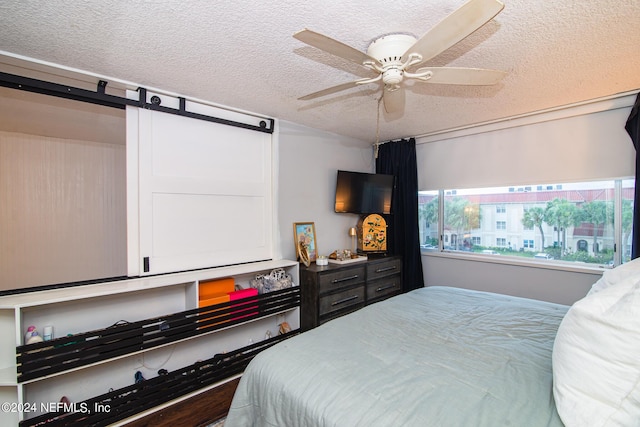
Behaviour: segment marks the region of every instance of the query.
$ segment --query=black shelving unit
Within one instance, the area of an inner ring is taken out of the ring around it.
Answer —
[[[229,378],[244,371],[249,362],[260,352],[299,333],[299,329],[223,354],[218,354],[211,358],[172,372],[94,397],[90,399],[74,404],[72,412],[51,412],[19,422],[21,427],[44,425],[53,427],[73,425],[94,426],[105,426],[127,418],[141,412]]]
[[[17,382],[25,382],[140,351],[149,349],[243,323],[298,307],[300,303],[300,287],[292,287],[281,290],[237,300],[130,323],[117,324],[110,327],[38,343],[24,345],[16,347],[17,373]]]

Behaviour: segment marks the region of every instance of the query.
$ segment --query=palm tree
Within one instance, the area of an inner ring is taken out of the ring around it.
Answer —
[[[556,228],[558,240],[561,244],[561,256],[565,254],[566,244],[566,229],[570,226],[575,224],[576,220],[576,205],[565,199],[556,198],[547,203],[544,216],[546,223]],[[562,240],[560,234],[562,231]]]
[[[423,230],[426,231],[429,227],[430,224],[437,224],[439,219],[438,211],[439,203],[438,196],[436,196],[427,203],[420,204],[418,209],[419,221],[421,221],[423,225]],[[423,242],[424,244],[428,243],[429,237],[426,232],[423,235]]]
[[[451,228],[456,230],[456,237],[463,235],[465,231],[469,231],[479,228],[480,224],[480,213],[479,206],[471,204],[468,199],[461,197],[455,197],[446,202],[444,208],[445,224]],[[459,249],[460,239],[456,238],[456,249]]]
[[[544,232],[542,226],[545,219],[545,210],[540,207],[531,207],[533,208],[526,209],[523,216],[522,221],[523,226],[527,228],[532,228],[537,227],[541,235],[541,246],[540,250],[543,251],[545,246],[545,239]]]
[[[613,223],[613,206],[612,202],[607,202],[599,200],[584,203],[578,211],[577,218],[580,221],[593,224],[593,250],[594,254],[598,252],[597,239],[597,234],[599,226],[608,223]]]

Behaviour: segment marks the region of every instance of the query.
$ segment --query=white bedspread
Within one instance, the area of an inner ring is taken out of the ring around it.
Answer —
[[[551,352],[557,327],[569,307],[538,301],[446,287],[427,287],[372,305],[281,343],[259,354],[248,366],[237,389],[225,427],[272,426],[286,427],[305,426],[433,426],[512,427],[562,426],[555,408],[552,392]]]

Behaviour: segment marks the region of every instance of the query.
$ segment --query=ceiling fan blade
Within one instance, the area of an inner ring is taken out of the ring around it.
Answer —
[[[469,0],[464,4],[437,24],[430,30],[411,47],[405,53],[402,57],[407,58],[410,53],[417,53],[421,55],[422,59],[419,63],[426,62],[465,38],[492,19],[504,8],[504,4],[497,0]]]
[[[493,85],[498,83],[507,73],[502,71],[485,69],[471,68],[445,67],[425,67],[419,69],[414,73],[405,73],[409,77],[413,74],[419,75],[430,72],[432,76],[423,78],[416,78],[416,80],[429,83],[442,84],[469,85]]]
[[[314,99],[320,97],[338,92],[352,88],[358,85],[358,81],[354,81],[345,83],[309,94],[297,99],[302,100],[307,100]]]
[[[293,37],[307,44],[342,58],[356,63],[362,66],[364,61],[373,61],[378,64],[378,61],[365,53],[343,43],[322,34],[306,29],[294,33]]]
[[[390,90],[385,86],[383,93],[383,100],[385,111],[388,113],[396,113],[404,111],[405,101],[405,92],[404,88],[400,87]]]

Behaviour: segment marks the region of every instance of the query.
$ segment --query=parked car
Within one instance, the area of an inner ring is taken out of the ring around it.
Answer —
[[[535,260],[536,259],[543,259],[550,260],[554,259],[551,255],[544,253],[538,253],[534,255]]]
[[[483,254],[495,255],[499,255],[499,253],[497,251],[493,250],[483,250],[482,253]]]

